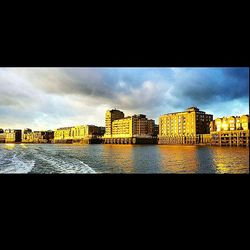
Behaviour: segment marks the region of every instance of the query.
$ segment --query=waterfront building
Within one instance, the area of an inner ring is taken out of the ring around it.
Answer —
[[[103,142],[109,144],[109,143],[120,144],[127,144],[148,143],[157,143],[157,128],[154,120],[146,118],[146,115],[140,114],[141,115],[136,115],[125,117],[123,112],[115,109],[106,112],[106,118],[105,116],[106,126],[106,131],[103,137]]]
[[[5,138],[6,136],[3,129],[0,128],[0,143],[5,143]]]
[[[114,109],[110,110],[108,110],[105,115],[105,128],[106,128],[105,132],[105,136],[111,136],[112,134],[112,124],[114,120],[116,120],[124,118],[124,113],[122,111]]]
[[[52,143],[54,138],[54,131],[48,130],[50,131],[34,131],[33,133],[34,143]]]
[[[22,131],[18,129],[6,129],[5,132],[5,142],[8,143],[12,143],[21,142],[22,135]]]
[[[48,131],[34,131],[33,133],[31,129],[24,129],[22,135],[22,142],[25,143],[52,143],[52,142],[54,138],[54,132],[50,130]]]
[[[213,115],[207,114],[203,111],[201,111],[196,107],[191,107],[182,112],[178,112],[166,114],[160,116],[159,121],[159,144],[189,144],[208,143],[210,139],[210,123],[213,119]]]
[[[94,125],[78,125],[80,126],[69,127],[59,128],[55,130],[54,135],[54,142],[57,143],[101,143],[101,137],[104,133],[106,129],[102,127],[98,127]]]
[[[34,141],[34,135],[31,129],[27,128],[23,130],[22,133],[22,142],[27,143],[33,143]]]
[[[243,115],[241,116],[234,116],[218,118],[212,121],[211,120],[210,127],[211,141],[211,145],[230,146],[249,146],[249,134],[250,120],[249,115]]]
[[[153,127],[154,134],[153,132],[154,136],[158,136],[159,134],[159,125],[155,124],[154,125],[154,129]]]
[[[234,116],[218,118],[214,120],[210,123],[210,130],[211,132],[230,131],[241,130],[245,130],[245,131],[249,130],[249,115],[243,115],[241,116]]]

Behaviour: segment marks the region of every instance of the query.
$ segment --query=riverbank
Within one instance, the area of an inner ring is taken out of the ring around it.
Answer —
[[[191,144],[167,144],[149,143],[98,143],[80,142],[69,142],[51,143],[47,143],[39,142],[41,143],[35,142],[0,142],[0,145],[9,144],[20,144],[47,145],[88,145],[92,144],[113,145],[154,145],[163,146],[161,145],[175,146],[206,146],[225,147],[230,147],[234,148],[241,147],[249,148],[249,145],[243,144],[232,144],[230,145],[229,143],[221,144],[217,143],[217,144],[206,143],[202,143],[196,144],[195,143]]]

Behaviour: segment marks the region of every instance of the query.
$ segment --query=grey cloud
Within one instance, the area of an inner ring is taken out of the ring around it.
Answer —
[[[0,123],[5,124],[7,120],[17,124],[33,121],[33,124],[38,124],[41,120],[45,124],[49,122],[59,126],[61,124],[68,124],[68,120],[77,121],[83,121],[87,120],[93,123],[104,121],[104,110],[115,107],[129,113],[145,113],[156,119],[160,114],[182,110],[192,105],[196,105],[202,109],[206,108],[216,113],[216,102],[218,107],[225,102],[229,102],[235,100],[246,101],[248,98],[249,82],[245,79],[248,74],[248,69],[236,69],[232,68],[228,69],[166,69],[137,69],[124,71],[113,69],[111,73],[107,73],[104,69],[94,68],[18,68],[14,69],[0,69]],[[227,112],[231,111],[228,107]],[[96,118],[97,113],[100,117]],[[236,101],[233,105],[237,105]]]
[[[55,94],[59,95],[64,94],[66,95],[71,94],[77,95],[96,96],[110,96],[112,93],[110,85],[106,84],[104,80],[102,75],[97,70],[72,68],[64,68],[62,69],[37,69],[34,71],[28,73],[28,77],[33,81],[37,88],[49,94]]]
[[[244,97],[248,97],[248,92],[249,84],[246,77],[247,69],[235,69],[229,70],[223,70],[224,74],[222,75],[217,71],[206,73],[204,70],[200,72],[199,71],[191,70],[186,75],[185,73],[182,77],[181,74],[174,84],[177,87],[173,90],[172,94],[179,97],[182,101],[185,100],[190,103],[191,102],[206,106],[214,102],[222,102],[239,98]]]

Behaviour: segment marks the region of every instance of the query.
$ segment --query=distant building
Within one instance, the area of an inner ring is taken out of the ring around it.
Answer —
[[[8,143],[12,143],[21,142],[22,132],[22,130],[16,129],[6,129],[5,132],[5,142]]]
[[[234,116],[218,118],[210,122],[211,145],[230,146],[249,146],[249,136],[250,120],[249,115],[243,115],[241,116]]]
[[[154,128],[154,136],[158,136],[159,134],[159,125],[155,124],[153,130]]]
[[[80,126],[69,127],[59,128],[54,131],[54,142],[57,143],[100,143],[101,141],[101,137],[104,133],[106,129],[102,127],[98,127],[94,125],[78,125]]]
[[[33,143],[34,141],[34,134],[33,134],[32,130],[27,128],[28,129],[24,129],[22,133],[22,142],[27,143]]]
[[[33,133],[34,139],[34,143],[52,143],[52,142],[54,138],[54,131],[34,131]]]
[[[6,136],[3,129],[0,128],[0,143],[5,143],[5,140]]]
[[[171,113],[160,116],[159,121],[159,144],[193,144],[205,142],[209,139],[210,127],[210,123],[213,119],[213,115],[207,114],[203,111],[201,111],[196,107],[191,107],[182,112]]]
[[[99,136],[103,136],[105,133],[105,129],[106,131],[105,127],[97,127],[96,134]]]
[[[22,142],[25,143],[52,143],[52,142],[54,138],[54,132],[52,131],[34,131],[33,133],[31,129],[24,129],[23,133],[22,134]]]
[[[154,120],[150,119],[150,120],[143,114],[124,117],[124,113],[119,110],[114,109],[106,112],[106,119],[105,117],[106,125],[106,131],[103,137],[105,143],[125,144],[130,143],[128,144],[145,143],[156,143],[157,139],[156,136],[157,128],[155,124]]]

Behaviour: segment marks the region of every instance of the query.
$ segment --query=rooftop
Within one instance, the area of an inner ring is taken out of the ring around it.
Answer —
[[[199,109],[195,106],[193,106],[188,108],[185,110],[195,111],[199,111]]]
[[[204,114],[207,112],[201,111],[196,107],[195,106],[187,108],[185,111],[174,112],[161,115],[162,116],[168,115],[172,115],[176,114],[189,112],[192,111],[199,111],[200,113],[204,113]],[[209,115],[208,113],[207,115]]]
[[[57,130],[65,130],[73,128],[74,127],[65,127],[56,129]]]

